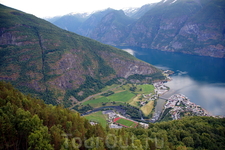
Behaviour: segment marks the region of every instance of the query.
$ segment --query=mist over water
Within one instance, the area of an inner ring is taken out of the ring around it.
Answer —
[[[147,62],[155,66],[160,69],[165,70],[169,69],[176,73],[172,76],[173,80],[165,84],[170,87],[170,91],[163,96],[168,97],[172,95],[172,94],[181,93],[185,95],[189,98],[191,102],[193,102],[202,107],[214,115],[221,115],[225,116],[225,59],[189,55],[178,53],[165,52],[157,50],[147,49],[128,47],[118,47],[124,49],[128,52],[133,55],[137,58]]]

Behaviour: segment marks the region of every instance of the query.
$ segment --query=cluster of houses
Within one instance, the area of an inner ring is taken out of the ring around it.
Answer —
[[[155,88],[154,91],[157,95],[162,95],[166,93],[167,91],[168,93],[169,88],[166,86],[165,86],[163,82],[158,82],[153,84]]]
[[[144,100],[140,102],[141,107],[142,106],[146,105],[149,101],[153,101],[158,99],[158,96],[157,95],[153,93],[149,93],[149,94],[144,95],[146,94],[142,94],[142,95],[144,99]]]
[[[172,108],[169,112],[174,120],[180,119],[181,117],[181,113],[188,113],[199,116],[210,116],[209,113],[198,105],[197,105],[194,103],[190,102],[190,101],[185,95],[181,94],[173,94],[168,100],[164,107],[166,108],[164,110],[168,108]]]
[[[144,100],[140,102],[140,105],[143,106],[145,105],[150,101],[158,99],[158,96],[152,93],[148,94],[144,95],[146,94],[142,94],[142,95],[144,99]]]

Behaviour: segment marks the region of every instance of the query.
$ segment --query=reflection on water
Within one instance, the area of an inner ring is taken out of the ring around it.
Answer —
[[[166,52],[156,50],[137,48],[125,47],[129,52],[137,58],[147,62],[154,65],[159,68],[163,70],[170,69],[176,73],[172,76],[173,80],[165,84],[170,87],[170,92],[166,93],[164,97],[169,97],[173,94],[177,93],[181,93],[185,95],[193,102],[201,106],[210,112],[214,115],[225,115],[225,76],[224,78],[225,72],[225,59],[189,55],[176,53]],[[118,47],[123,49],[124,47]]]
[[[167,100],[162,99],[158,99],[157,102],[157,104],[155,108],[155,112],[159,112],[159,114],[160,114],[166,101]]]

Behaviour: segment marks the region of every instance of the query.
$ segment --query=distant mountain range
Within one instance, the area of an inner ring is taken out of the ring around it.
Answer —
[[[125,79],[133,75],[140,75],[148,77],[148,83],[152,79],[151,76],[156,74],[162,77],[161,71],[149,64],[139,60],[126,52],[108,45],[105,45],[91,39],[63,30],[44,20],[17,10],[0,5],[0,80],[4,80],[10,82],[18,88],[19,90],[27,93],[31,93],[43,99],[48,103],[54,104],[61,103],[67,106],[74,102],[82,100],[88,96],[101,91],[100,89],[117,81],[116,79],[121,78]],[[76,15],[78,19],[80,16]]]
[[[104,43],[116,46],[134,46],[138,47],[156,49],[165,51],[178,52],[197,55],[225,58],[225,1],[221,0],[164,0],[158,3],[146,5],[140,8],[133,8],[122,10],[118,10],[108,9],[94,13],[88,17],[76,19],[76,14],[73,19],[69,19],[60,23],[61,18],[67,18],[67,16],[62,16],[59,20],[51,22],[58,26],[81,35],[89,37]]]

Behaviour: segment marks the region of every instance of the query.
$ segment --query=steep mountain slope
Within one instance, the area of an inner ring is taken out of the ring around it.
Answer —
[[[107,14],[112,11],[114,11],[114,9],[109,8],[104,10],[103,10],[91,13],[93,14],[82,13],[72,14],[65,15],[60,17],[46,18],[46,20],[61,28],[84,36],[89,37],[92,32],[100,22],[103,17]]]
[[[143,7],[137,8],[133,8],[123,9],[124,13],[128,16],[135,19],[139,19],[141,17],[147,12],[151,9],[157,4],[155,3],[151,3],[153,4],[148,4],[141,6]]]
[[[89,15],[87,13],[83,13],[83,14],[78,13],[76,14],[70,14],[63,16],[59,18],[53,22],[51,23],[53,23],[57,26],[63,29],[65,29],[69,31],[76,32],[78,27],[80,27],[81,24],[87,19],[88,19]]]
[[[225,27],[225,2],[220,0],[211,1],[207,0],[198,0],[200,1],[192,0],[179,0],[175,1],[171,0],[166,0],[159,3],[136,22],[131,30],[129,35],[125,42],[128,46],[137,46],[147,48],[151,48],[168,51],[172,51],[193,54],[216,57],[225,57],[225,33],[224,35]]]
[[[81,24],[79,28],[78,27],[75,33],[88,37],[90,37],[90,35],[91,35],[93,31],[96,27],[101,21],[104,16],[109,13],[113,11],[114,11],[114,9],[108,8],[108,9],[96,12],[89,16],[89,18]]]
[[[31,15],[0,5],[0,76],[0,80],[4,80],[12,82],[18,88],[22,91],[28,93],[33,93],[40,97],[42,97],[46,102],[54,104],[62,102],[68,103],[69,98],[73,101],[81,100],[91,94],[96,93],[110,81],[116,78],[125,78],[135,74],[149,75],[160,72],[159,70],[148,64],[137,59],[123,51],[107,45],[102,44],[98,42],[61,29],[43,20]]]
[[[88,34],[84,34],[84,32],[76,32],[79,34],[90,37],[104,43],[119,46],[135,46],[144,48],[148,48],[174,52],[179,52],[198,55],[225,58],[225,0],[162,0],[161,2],[154,4],[144,6],[138,10],[126,14],[134,19],[138,19],[132,23],[129,19],[117,19],[117,24],[113,20],[113,16],[119,18],[125,18],[124,13],[110,14],[105,14],[93,28],[88,28]],[[85,23],[80,28],[83,26],[90,26]]]
[[[52,23],[56,21],[62,17],[63,16],[55,16],[53,17],[45,17],[44,19]]]
[[[90,36],[90,38],[100,41],[107,44],[114,45],[118,45],[118,43],[121,43],[128,34],[127,29],[125,28],[135,21],[131,18],[127,16],[126,16],[122,10],[114,10],[104,16],[100,22],[92,32],[92,33]]]

